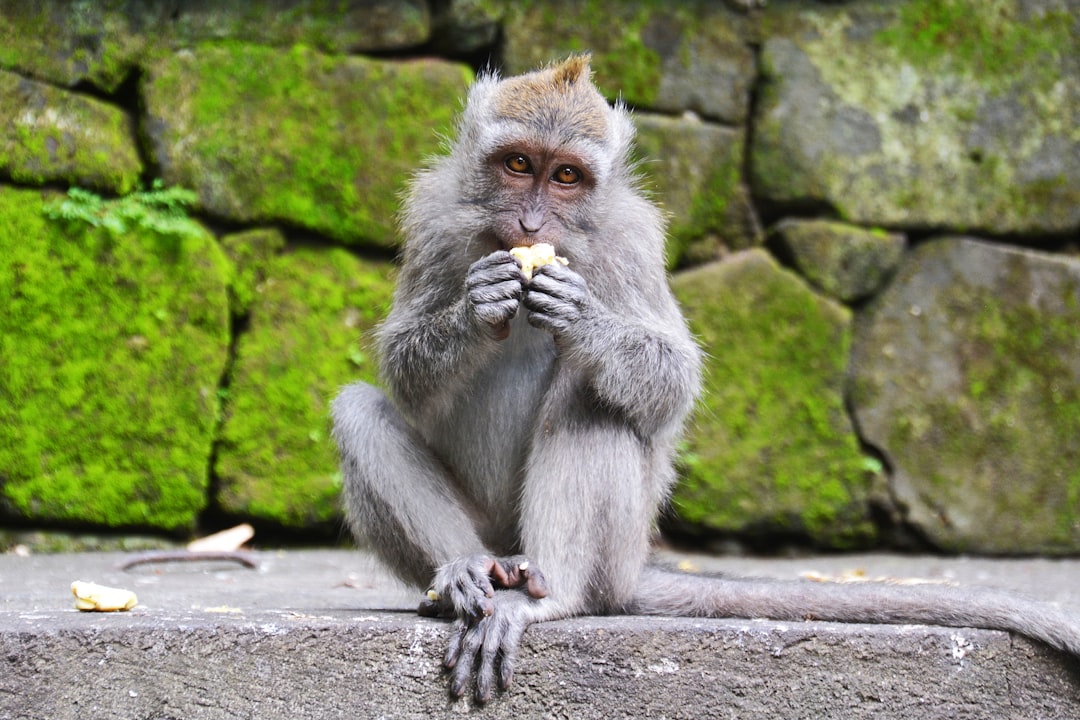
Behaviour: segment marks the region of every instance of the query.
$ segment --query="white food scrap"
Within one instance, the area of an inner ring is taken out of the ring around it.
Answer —
[[[534,270],[544,265],[559,263],[563,265],[568,265],[568,259],[556,255],[554,247],[547,243],[537,243],[530,246],[523,246],[515,247],[510,250],[511,255],[518,259],[522,266],[522,271],[527,280],[531,280]]]
[[[844,583],[876,583],[896,585],[955,584],[947,580],[912,577],[879,576],[873,577],[868,576],[865,570],[860,568],[848,570],[836,575],[832,575],[815,571],[808,571],[801,574],[804,579],[819,582]]]
[[[74,581],[71,585],[71,592],[76,597],[75,606],[79,611],[89,611],[106,612],[130,610],[137,605],[137,599],[134,593],[125,589],[113,588],[83,581]]]
[[[237,550],[254,537],[254,528],[249,524],[245,523],[198,539],[191,542],[187,545],[187,550],[194,552],[229,551]]]

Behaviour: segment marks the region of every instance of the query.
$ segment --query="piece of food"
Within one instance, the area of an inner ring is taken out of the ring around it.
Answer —
[[[71,586],[71,590],[76,599],[75,606],[78,610],[103,612],[126,611],[136,606],[137,602],[136,594],[127,590],[109,587],[83,581],[74,581]]]
[[[186,545],[186,549],[193,552],[204,552],[213,551],[217,552],[237,550],[253,538],[255,531],[250,524],[245,523],[195,540]]]
[[[865,570],[860,568],[849,570],[836,575],[812,571],[802,572],[802,577],[808,580],[819,582],[846,583],[864,583],[864,582],[896,585],[955,584],[946,579],[936,579],[912,577],[903,577],[883,576],[871,577],[866,574]]]
[[[547,243],[537,243],[530,246],[523,246],[515,247],[510,250],[511,255],[518,259],[522,266],[522,271],[527,280],[531,280],[534,270],[544,265],[559,263],[563,265],[568,265],[568,259],[556,255],[554,247]]]

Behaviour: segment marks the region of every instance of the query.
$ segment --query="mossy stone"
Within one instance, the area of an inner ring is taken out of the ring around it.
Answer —
[[[846,303],[852,303],[876,293],[899,265],[907,240],[902,234],[862,228],[844,223],[818,219],[785,219],[769,230],[771,239],[779,246],[779,250],[789,257],[799,273],[813,285],[830,296]]]
[[[427,3],[422,0],[380,0],[346,3],[323,0],[286,0],[279,2],[194,2],[103,0],[39,0],[0,3],[0,67],[55,84],[69,87],[86,82],[112,95],[140,66],[174,51],[206,41],[237,40],[278,47],[304,44],[334,54],[400,49],[421,45],[430,38],[431,22]]]
[[[23,74],[58,85],[73,87],[84,80],[109,93],[115,92],[134,67],[137,59],[145,51],[148,36],[135,31],[137,27],[159,25],[167,18],[166,3],[81,0],[37,0],[33,2],[9,2],[0,4],[0,68],[15,70]]]
[[[876,534],[868,505],[880,487],[874,464],[864,457],[844,406],[843,387],[851,335],[849,310],[814,293],[798,276],[782,269],[764,250],[752,249],[674,277],[673,287],[693,330],[706,350],[705,395],[691,424],[682,459],[684,475],[673,496],[673,508],[682,521],[714,531],[752,535],[785,534],[803,535],[822,548],[857,548],[873,543]]]
[[[448,132],[472,75],[466,66],[432,60],[393,62],[324,55],[303,47],[286,50],[224,42],[183,51],[151,65],[141,87],[147,110],[147,130],[156,160],[166,181],[197,190],[203,210],[231,221],[249,223],[283,223],[316,231],[343,243],[395,247],[395,218],[400,194],[407,180],[439,146],[438,132]]]
[[[762,243],[762,233],[742,175],[745,144],[743,131],[703,122],[695,118],[671,118],[649,114],[636,114],[635,121],[638,133],[635,154],[648,188],[669,219],[667,256],[669,267],[711,260],[726,250],[743,249]]]
[[[358,379],[375,381],[374,355],[363,335],[388,311],[393,285],[392,265],[359,259],[342,248],[294,248],[273,257],[265,266],[265,276],[257,286],[246,329],[237,344],[235,361],[229,377],[225,416],[215,467],[220,483],[217,500],[224,511],[296,528],[325,528],[339,517],[340,474],[328,418],[329,404],[343,385]],[[235,247],[241,240],[234,235],[230,244]]]
[[[705,117],[738,124],[748,116],[750,91],[755,75],[754,55],[749,44],[755,33],[748,17],[709,0],[674,3],[649,0],[614,2],[563,0],[548,1],[530,0],[507,4],[503,25],[503,61],[508,74],[527,72],[573,53],[590,52],[598,88],[609,100],[619,98],[638,108],[678,112],[691,110]]]
[[[219,410],[217,390],[226,364],[229,342],[228,263],[211,234],[191,222],[182,234],[161,234],[136,226],[121,234],[78,221],[47,220],[41,192],[0,188],[0,296],[6,299],[0,318],[0,505],[7,514],[38,523],[64,522],[177,530],[191,529],[207,500],[209,463]]]
[[[174,16],[160,28],[148,28],[149,33],[159,29],[170,47],[176,48],[211,40],[228,39],[278,47],[302,44],[333,54],[397,50],[419,46],[428,41],[431,34],[430,11],[426,0],[365,0],[361,2],[340,2],[333,0],[301,0],[238,2],[189,2],[177,5]],[[160,48],[161,43],[151,35],[150,41]]]
[[[55,182],[92,188],[116,194],[125,194],[135,189],[143,168],[138,153],[133,120],[118,108],[95,99],[63,90],[0,70],[0,172],[21,183],[39,185]]]
[[[778,3],[767,11],[761,55],[761,75],[751,151],[751,177],[756,196],[767,203],[801,213],[808,208],[829,208],[842,220],[865,226],[927,230],[947,228],[996,234],[1062,234],[1080,229],[1080,39],[1080,16],[1063,8],[1035,7],[1023,0],[913,0],[901,3],[861,2],[820,4]]]
[[[864,439],[882,450],[893,466],[893,491],[911,523],[939,547],[953,552],[998,553],[1076,553],[1080,548],[1080,260],[995,245],[966,238],[939,238],[916,247],[906,258],[887,290],[873,301],[858,323],[852,358],[852,406]]]
[[[446,0],[433,8],[433,22],[432,42],[438,51],[454,54],[471,53],[495,46],[501,33],[503,16],[509,3],[505,0]]]

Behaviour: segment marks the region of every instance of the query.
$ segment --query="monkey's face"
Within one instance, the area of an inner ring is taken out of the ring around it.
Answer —
[[[573,56],[565,61],[525,75],[502,80],[493,74],[482,74],[472,86],[447,167],[452,169],[453,193],[459,193],[457,229],[469,238],[471,254],[542,243],[550,244],[573,263],[590,251],[588,243],[619,205],[611,199],[631,186],[626,161],[634,126],[622,105],[610,106],[590,80],[589,56]]]
[[[590,162],[581,155],[567,150],[526,143],[510,143],[489,155],[485,172],[491,187],[489,210],[490,231],[498,248],[502,249],[548,242],[559,250],[575,245],[575,239],[586,231],[589,200],[595,186],[595,177],[590,168]]]

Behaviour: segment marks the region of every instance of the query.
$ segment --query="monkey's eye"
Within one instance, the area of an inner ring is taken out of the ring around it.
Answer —
[[[562,166],[556,170],[552,178],[556,182],[567,185],[572,185],[578,183],[581,179],[581,174],[579,170],[571,166]]]
[[[515,173],[524,174],[531,173],[532,169],[531,163],[524,155],[518,154],[513,154],[506,157],[504,164],[506,168]]]

